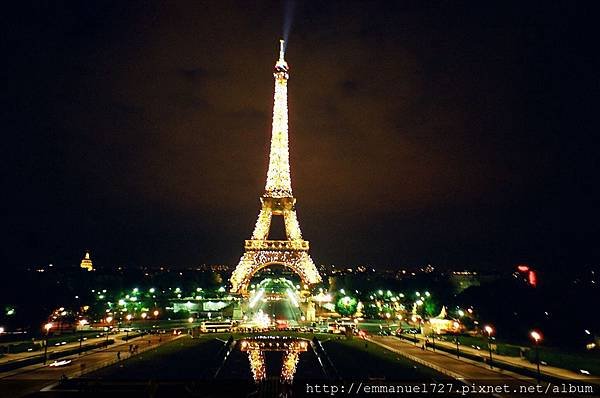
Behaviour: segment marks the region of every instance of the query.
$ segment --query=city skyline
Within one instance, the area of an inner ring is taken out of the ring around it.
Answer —
[[[383,2],[348,6],[297,4],[287,57],[296,72],[290,80],[291,169],[304,231],[313,243],[315,263],[382,266],[435,264],[512,267],[521,261],[546,270],[595,265],[599,256],[591,249],[598,227],[590,184],[596,172],[588,134],[590,113],[570,100],[592,98],[583,85],[597,59],[589,53],[586,38],[572,40],[589,26],[561,18],[565,9],[579,15],[574,9],[555,5],[539,9],[502,6],[457,10],[446,5],[414,7],[385,5],[389,13],[376,12]],[[234,264],[239,256],[239,241],[249,237],[267,165],[265,154],[269,144],[273,45],[281,35],[279,3],[264,2],[246,13],[223,4],[139,7],[134,5],[76,6],[68,13],[52,5],[50,22],[42,9],[15,8],[9,36],[15,43],[10,57],[9,110],[9,205],[4,269],[49,264],[78,264],[86,248],[100,264],[143,265],[217,263]]]

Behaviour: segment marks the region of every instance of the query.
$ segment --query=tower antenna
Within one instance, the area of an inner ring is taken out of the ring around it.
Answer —
[[[285,44],[284,46],[285,41],[282,39],[280,39],[280,49],[279,60],[280,62],[284,61],[284,60]]]

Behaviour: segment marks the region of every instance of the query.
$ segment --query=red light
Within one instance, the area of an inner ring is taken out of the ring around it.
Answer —
[[[535,272],[533,271],[529,271],[528,276],[528,280],[530,285],[535,287],[537,284],[537,277]]]
[[[529,266],[525,265],[520,265],[516,268],[521,272],[525,272],[529,271]]]

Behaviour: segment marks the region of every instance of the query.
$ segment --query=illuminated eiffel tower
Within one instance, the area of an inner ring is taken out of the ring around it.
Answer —
[[[262,206],[251,239],[245,241],[245,251],[231,277],[231,292],[245,294],[251,277],[259,270],[271,264],[280,264],[289,268],[299,275],[303,283],[308,285],[320,282],[321,278],[308,252],[310,242],[303,240],[295,209],[296,200],[292,195],[288,146],[288,127],[287,82],[289,78],[289,68],[284,58],[284,41],[281,39],[279,59],[274,67],[275,89],[270,155],[265,192],[260,199]],[[268,240],[272,216],[283,216],[287,240]]]

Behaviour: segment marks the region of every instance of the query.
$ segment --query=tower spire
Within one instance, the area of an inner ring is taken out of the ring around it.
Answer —
[[[272,132],[269,163],[264,197],[292,197],[289,157],[288,118],[287,93],[287,81],[289,78],[289,68],[284,58],[284,40],[280,40],[280,49],[279,58],[275,65],[274,75],[275,81],[274,106],[273,111]]]
[[[284,58],[285,54],[285,42],[282,38],[280,41],[280,47],[279,58],[275,66],[275,73],[281,72],[285,72],[286,76],[285,77],[286,79],[290,77],[287,74],[287,73],[289,69],[288,65]]]

